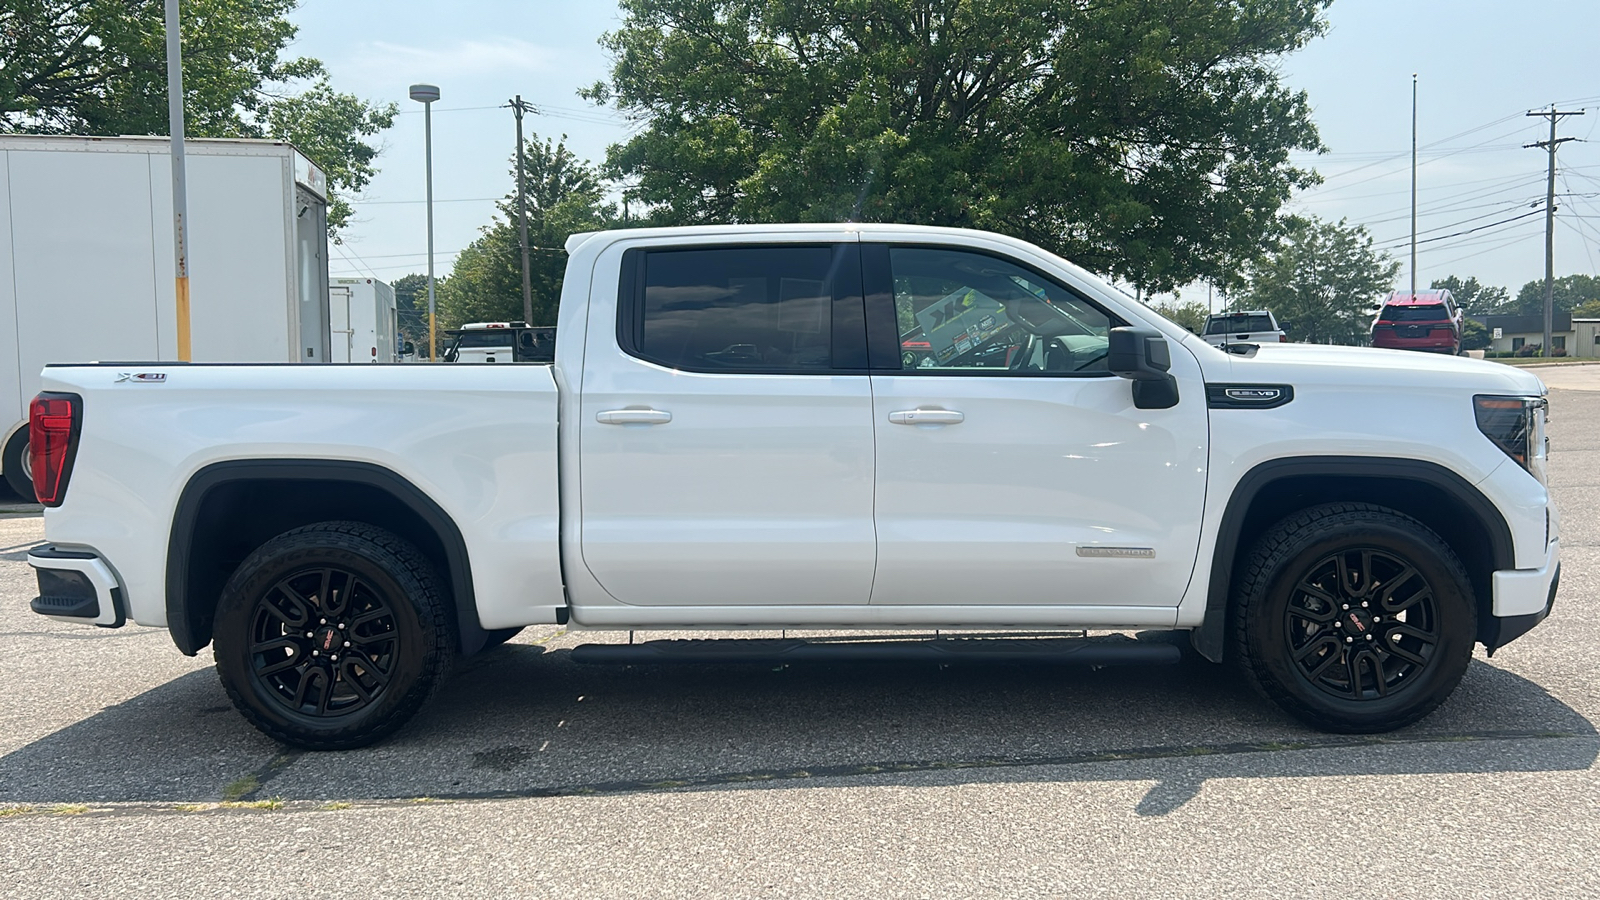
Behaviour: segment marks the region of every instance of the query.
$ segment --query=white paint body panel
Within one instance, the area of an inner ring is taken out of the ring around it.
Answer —
[[[166,373],[165,383],[114,383],[117,367],[52,368],[45,371],[45,389],[76,392],[84,398],[85,423],[66,503],[46,513],[47,537],[64,547],[95,550],[115,569],[124,588],[130,617],[141,624],[165,625],[165,564],[174,510],[183,487],[196,472],[212,463],[240,459],[355,459],[387,468],[409,481],[451,515],[467,544],[480,619],[486,629],[553,620],[553,609],[563,604],[557,547],[558,535],[556,393],[549,367],[396,366],[146,366],[136,371]]]
[[[44,383],[85,397],[85,429],[65,505],[45,515],[49,540],[100,552],[126,590],[130,615],[143,624],[164,624],[164,563],[174,504],[188,477],[213,461],[262,458],[357,460],[386,467],[417,486],[452,517],[466,539],[482,625],[492,628],[551,621],[563,605],[577,626],[601,628],[740,627],[1192,627],[1204,620],[1212,558],[1225,508],[1242,476],[1263,462],[1305,456],[1383,457],[1435,462],[1475,485],[1508,521],[1519,572],[1547,571],[1558,524],[1544,487],[1477,432],[1470,403],[1474,393],[1539,394],[1543,387],[1529,373],[1482,361],[1363,349],[1269,344],[1250,357],[1220,352],[1080,269],[1019,241],[958,230],[829,225],[633,230],[574,237],[561,301],[556,366],[162,367],[166,384],[112,384],[114,368],[50,369]],[[623,355],[615,338],[620,256],[628,246],[853,239],[972,245],[1016,256],[1092,297],[1120,317],[1166,334],[1182,401],[1172,410],[1135,410],[1129,383],[1117,378],[1055,379],[827,374],[800,376],[697,375],[666,369]],[[1205,383],[1293,384],[1294,402],[1273,410],[1205,410]],[[889,425],[891,411],[935,404],[964,411],[959,425]],[[599,414],[631,408],[671,413],[658,425],[603,424]],[[1077,547],[1152,547],[1154,558],[1078,556]],[[952,517],[929,504],[935,487],[966,508]]]

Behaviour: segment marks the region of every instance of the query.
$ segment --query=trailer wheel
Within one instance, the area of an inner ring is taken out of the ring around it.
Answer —
[[[1236,660],[1249,681],[1266,697],[1311,726],[1332,732],[1373,733],[1403,727],[1428,715],[1455,691],[1469,664],[1476,631],[1476,611],[1469,579],[1455,552],[1424,524],[1392,510],[1358,502],[1321,505],[1292,515],[1265,532],[1248,559],[1234,593],[1233,620]]]
[[[12,435],[2,451],[3,455],[0,459],[0,469],[3,473],[7,484],[21,499],[31,502],[36,500],[29,459],[29,429],[24,427]]]
[[[391,532],[358,522],[327,522],[287,531],[256,550],[234,571],[219,600],[214,630],[214,657],[221,682],[239,711],[260,730],[283,743],[310,750],[348,749],[372,744],[403,726],[445,679],[456,645],[453,622],[433,568],[417,549]]]

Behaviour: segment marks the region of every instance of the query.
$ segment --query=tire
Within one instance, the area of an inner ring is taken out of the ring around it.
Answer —
[[[0,452],[0,469],[3,473],[7,485],[22,499],[29,502],[37,502],[28,461],[29,431],[26,426],[15,433]]]
[[[1305,509],[1276,524],[1256,543],[1235,586],[1232,610],[1235,660],[1255,689],[1296,718],[1322,731],[1372,734],[1396,729],[1423,719],[1451,695],[1467,669],[1476,635],[1476,604],[1467,574],[1454,552],[1424,524],[1393,510],[1367,504],[1339,503]]]
[[[367,746],[389,735],[411,718],[445,679],[457,646],[454,624],[433,567],[415,547],[390,532],[359,522],[326,522],[287,531],[255,550],[237,569],[221,593],[214,626],[214,657],[220,680],[236,707],[255,727],[282,743],[309,750],[338,750]]]

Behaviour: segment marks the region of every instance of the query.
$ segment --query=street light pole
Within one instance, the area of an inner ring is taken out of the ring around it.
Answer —
[[[176,333],[178,360],[185,362],[191,361],[190,301],[187,258],[186,171],[184,149],[185,132],[179,8],[179,0],[165,0],[165,21],[172,176],[172,200],[174,220],[175,259]]]
[[[440,93],[438,86],[426,84],[414,84],[409,87],[410,99],[423,103],[425,108],[426,213],[427,224],[428,268],[429,362],[437,361],[436,316],[436,299],[434,261],[433,198],[431,155],[431,103],[439,99]]]

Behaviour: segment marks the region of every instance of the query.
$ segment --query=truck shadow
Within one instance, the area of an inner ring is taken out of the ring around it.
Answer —
[[[254,731],[232,709],[210,670],[184,675],[0,757],[0,805],[104,802],[193,803],[223,799],[350,800],[521,797],[687,790],[822,788],[866,782],[1153,781],[1136,812],[1164,816],[1194,796],[1207,779],[1587,770],[1600,754],[1600,736],[1588,720],[1532,682],[1478,659],[1450,703],[1419,725],[1382,736],[1333,736],[1304,729],[1252,693],[1226,669],[1201,663],[1146,669],[1067,670],[1025,667],[947,669],[906,665],[766,669],[751,667],[589,667],[573,664],[565,651],[513,644],[472,659],[408,727],[381,746],[339,754],[288,751]]]

